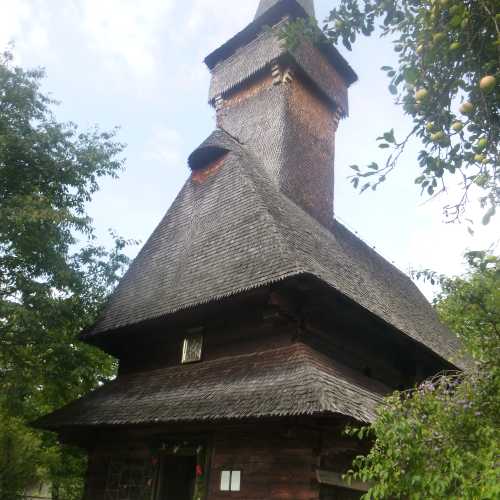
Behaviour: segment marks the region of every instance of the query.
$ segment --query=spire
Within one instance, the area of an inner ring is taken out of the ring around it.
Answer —
[[[333,220],[333,202],[335,135],[340,118],[348,114],[348,88],[356,79],[356,75],[335,48],[327,44],[316,44],[304,37],[293,50],[283,43],[280,34],[284,25],[292,20],[314,15],[314,0],[260,0],[255,21],[206,58],[212,77],[208,101],[216,108],[217,126],[253,152],[267,171],[270,181],[277,186],[283,194],[326,227],[330,227]],[[223,156],[225,152],[211,148],[204,148],[189,160],[194,171],[207,164],[207,159],[214,160]]]
[[[259,18],[269,10],[279,4],[286,2],[283,0],[260,0],[255,19]],[[314,0],[294,0],[297,4],[301,6],[308,16],[315,17]]]

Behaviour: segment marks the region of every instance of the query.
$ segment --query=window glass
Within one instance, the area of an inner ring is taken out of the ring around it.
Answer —
[[[229,471],[222,471],[221,476],[221,481],[220,490],[223,491],[230,491],[231,476],[231,472]]]
[[[183,344],[182,359],[182,363],[191,363],[195,362],[200,361],[202,357],[203,337],[202,335],[196,335],[185,338]]]
[[[231,488],[230,486],[231,491],[240,491],[241,483],[241,471],[232,471],[231,478]]]

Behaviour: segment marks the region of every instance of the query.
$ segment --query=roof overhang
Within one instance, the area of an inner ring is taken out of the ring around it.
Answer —
[[[74,427],[89,428],[101,426],[152,425],[198,422],[243,421],[250,419],[310,416],[342,415],[362,423],[370,423],[375,419],[377,407],[389,391],[387,387],[351,370],[326,356],[303,344],[298,343],[293,345],[263,352],[229,357],[197,364],[177,366],[120,376],[90,394],[35,422],[35,427],[55,431]]]
[[[209,69],[213,70],[217,64],[233,55],[239,48],[249,43],[259,35],[265,26],[273,26],[281,21],[286,14],[290,20],[308,16],[302,6],[295,0],[283,0],[266,11],[263,15],[256,19],[232,38],[210,54],[205,58],[205,62]],[[340,53],[324,36],[320,36],[319,48],[344,78],[348,87],[359,79],[357,75],[346,60]]]

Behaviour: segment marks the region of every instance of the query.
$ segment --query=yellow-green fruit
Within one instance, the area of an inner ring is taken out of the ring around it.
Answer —
[[[483,155],[481,154],[477,154],[474,156],[474,160],[477,162],[484,162],[486,159],[487,158]]]
[[[465,101],[460,107],[459,109],[462,114],[471,114],[474,109],[474,108],[473,104],[467,101]]]
[[[484,91],[488,91],[494,88],[496,84],[496,79],[495,77],[491,75],[486,75],[488,76],[483,77],[480,82],[480,88]]]
[[[440,2],[441,6],[446,7],[449,5],[449,0],[440,0]]]
[[[477,146],[477,148],[480,150],[482,150],[486,148],[488,144],[488,140],[486,138],[482,138],[478,141]]]
[[[431,135],[431,140],[434,142],[440,142],[444,140],[445,138],[445,134],[442,132],[437,132]]]
[[[340,30],[344,28],[344,22],[341,20],[337,20],[335,23],[335,28],[338,30]]]
[[[461,43],[459,42],[454,42],[450,45],[450,49],[453,50],[457,50],[461,48]]]
[[[458,121],[457,121],[453,123],[451,127],[453,131],[459,132],[464,128],[464,124],[462,122]]]
[[[435,127],[435,126],[434,122],[430,122],[426,125],[426,129],[429,131],[432,131]]]
[[[420,89],[416,91],[415,96],[415,97],[417,101],[421,101],[427,98],[429,93],[427,89]]]
[[[442,41],[446,36],[444,33],[440,32],[433,35],[433,41],[436,43],[438,43]]]

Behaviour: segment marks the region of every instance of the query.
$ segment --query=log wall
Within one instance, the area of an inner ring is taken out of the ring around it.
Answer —
[[[151,449],[152,443],[159,443],[164,439],[170,439],[168,432],[183,439],[202,439],[209,444],[209,466],[206,472],[207,496],[205,500],[317,500],[335,498],[359,498],[359,494],[335,488],[327,487],[318,483],[316,471],[321,468],[344,473],[350,465],[352,457],[361,452],[358,443],[342,438],[340,433],[343,423],[335,427],[320,425],[305,417],[300,422],[286,419],[212,428],[192,427],[190,433],[177,434],[177,429],[150,428],[142,431],[112,430],[102,432],[89,451],[85,500],[151,500],[156,478],[155,465]],[[113,474],[121,464],[129,464],[135,477],[127,497],[113,489]],[[240,492],[220,492],[220,479],[222,470],[237,470],[242,472]]]
[[[275,316],[270,312],[271,317],[267,318],[265,309],[248,318],[241,318],[237,320],[228,317],[225,321],[213,322],[205,326],[200,332],[203,336],[203,348],[202,361],[208,361],[224,357],[245,354],[273,349],[290,345],[296,333],[296,327],[288,319]],[[157,334],[152,336],[148,341],[131,345],[129,351],[123,354],[120,360],[120,374],[156,369],[171,366],[178,366],[181,362],[183,339],[190,335],[188,330],[171,332],[167,335]]]
[[[246,430],[239,430],[217,433],[214,440],[211,474],[209,486],[209,500],[237,499],[254,500],[281,499],[308,500],[319,499],[319,487],[314,481],[314,467],[317,460],[319,437],[317,431],[301,430],[287,432],[279,428],[267,428],[263,425],[250,432]],[[242,474],[241,492],[220,492],[220,478],[222,470],[241,470]]]

